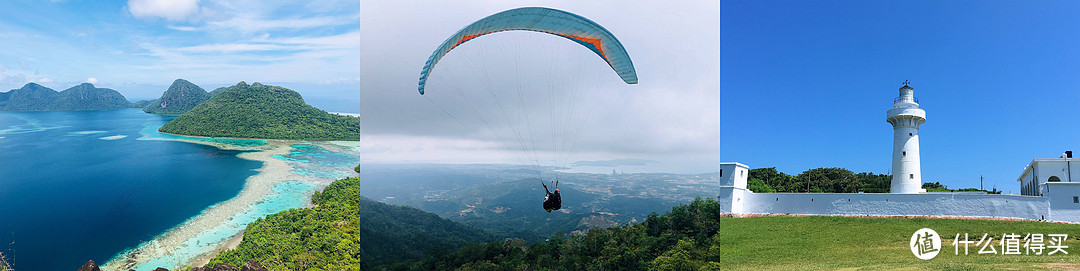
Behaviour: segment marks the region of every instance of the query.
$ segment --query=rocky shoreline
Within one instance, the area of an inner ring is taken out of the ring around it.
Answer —
[[[202,266],[189,269],[191,271],[269,271],[255,260],[246,262],[242,267],[235,267],[225,263],[218,263],[212,266]],[[101,271],[98,265],[92,260],[90,260],[79,268],[77,271]],[[152,271],[169,271],[169,269],[158,267]]]

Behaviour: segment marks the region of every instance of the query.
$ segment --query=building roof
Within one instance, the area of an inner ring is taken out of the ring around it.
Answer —
[[[1031,172],[1036,165],[1040,163],[1055,163],[1076,162],[1080,162],[1080,158],[1073,157],[1075,158],[1036,158],[1032,160],[1029,164],[1025,166],[1024,170],[1017,180],[1018,182],[1022,182],[1025,176],[1027,176],[1029,172]]]
[[[721,162],[720,165],[735,165],[736,167],[740,167],[749,169],[749,167],[747,165],[736,162]]]

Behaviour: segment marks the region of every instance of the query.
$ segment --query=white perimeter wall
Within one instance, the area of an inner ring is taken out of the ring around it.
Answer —
[[[1080,203],[1074,202],[1073,197],[1080,197],[1080,182],[1069,183],[1062,182],[1058,183],[1045,183],[1045,194],[1050,206],[1050,219],[1056,221],[1080,222]]]
[[[721,204],[727,207],[729,202],[733,210],[741,209],[741,214],[799,214],[822,215],[896,215],[931,216],[999,217],[1039,220],[1051,218],[1048,198],[1011,195],[927,194],[842,193],[754,193],[747,191],[740,194],[725,189],[718,197]],[[1054,220],[1080,222],[1080,215],[1073,220]],[[1077,214],[1080,214],[1080,204],[1077,204]],[[1067,198],[1071,204],[1072,196]],[[1080,186],[1076,186],[1079,193]]]

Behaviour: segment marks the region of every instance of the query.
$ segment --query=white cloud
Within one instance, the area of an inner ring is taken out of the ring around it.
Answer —
[[[160,17],[170,21],[180,21],[193,18],[196,16],[199,10],[199,0],[128,0],[128,10],[135,18],[141,18]]]
[[[393,162],[426,163],[453,161],[460,163],[504,163],[515,158],[515,153],[511,153],[500,147],[489,142],[475,140],[403,135],[365,135],[362,140],[354,142],[340,142],[339,144],[350,146],[352,150],[363,154],[364,162]],[[527,163],[527,161],[513,161],[518,162]]]
[[[168,25],[167,28],[179,31],[185,31],[189,32],[193,31],[197,31],[200,29],[199,28],[192,26]]]
[[[359,77],[351,78],[339,77],[335,79],[330,79],[319,82],[319,84],[326,85],[348,84],[354,84],[361,81],[363,79]]]
[[[97,84],[98,82],[99,81],[95,78],[91,77],[87,79],[86,82],[87,83],[93,84]]]
[[[271,44],[245,43],[234,43],[230,44],[210,44],[200,45],[180,48],[176,50],[183,52],[200,53],[216,52],[225,53],[260,51],[290,50],[292,49],[304,49],[302,48],[297,48],[286,46]]]
[[[322,17],[300,18],[285,18],[265,19],[249,17],[237,17],[223,21],[209,23],[210,26],[218,28],[231,29],[246,33],[258,32],[279,29],[299,29],[312,28],[343,25],[355,23],[357,15],[345,17],[336,17],[330,16]]]

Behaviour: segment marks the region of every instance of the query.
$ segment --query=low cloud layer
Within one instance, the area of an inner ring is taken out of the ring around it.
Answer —
[[[598,160],[582,161],[578,161],[572,164],[574,166],[583,166],[606,167],[629,166],[642,166],[646,165],[657,162],[652,160],[638,159],[615,159],[613,160]]]

